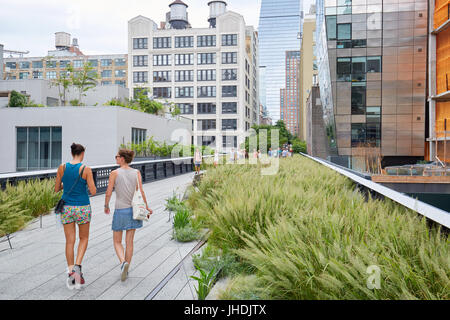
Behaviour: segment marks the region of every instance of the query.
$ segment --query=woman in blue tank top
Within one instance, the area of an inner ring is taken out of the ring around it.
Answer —
[[[81,270],[81,263],[87,248],[89,236],[89,228],[92,215],[88,190],[93,197],[96,193],[96,189],[93,177],[92,170],[88,167],[82,164],[84,157],[85,149],[82,145],[73,143],[71,147],[71,152],[73,157],[72,161],[60,165],[57,172],[55,192],[63,191],[64,208],[61,214],[61,221],[64,227],[64,231],[66,240],[66,246],[65,250],[68,267],[68,275],[67,284],[72,290],[75,285],[82,285],[85,283]],[[76,234],[76,223],[79,228],[79,243],[76,261],[74,263],[74,249]]]

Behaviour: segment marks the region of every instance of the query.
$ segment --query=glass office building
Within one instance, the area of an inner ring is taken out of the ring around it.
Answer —
[[[318,47],[319,75],[322,102],[329,141],[337,148],[337,154],[341,159],[346,159],[348,166],[358,170],[365,170],[360,158],[362,148],[374,150],[386,161],[412,161],[424,156],[425,122],[426,57],[427,35],[427,0],[324,0],[324,21]]]
[[[280,119],[280,106],[281,108],[280,90],[285,88],[286,82],[286,69],[285,65],[286,51],[300,51],[300,45],[299,35],[301,28],[302,0],[262,0],[258,33],[259,31],[260,60],[259,67],[265,67],[265,85],[266,99],[266,106],[271,116],[275,121]]]

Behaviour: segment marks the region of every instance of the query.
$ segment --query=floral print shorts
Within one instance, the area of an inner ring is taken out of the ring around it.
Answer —
[[[61,220],[62,224],[69,224],[75,222],[80,225],[83,224],[89,223],[91,220],[91,214],[92,214],[90,205],[84,206],[71,206],[65,205],[62,213],[61,214]]]

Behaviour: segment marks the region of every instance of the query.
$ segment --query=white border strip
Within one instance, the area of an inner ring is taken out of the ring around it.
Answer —
[[[315,158],[305,154],[302,155],[323,165],[331,169],[372,190],[412,210],[417,212],[426,217],[450,229],[450,213],[430,205],[401,193],[377,183],[360,177],[350,172],[334,166],[320,159]]]

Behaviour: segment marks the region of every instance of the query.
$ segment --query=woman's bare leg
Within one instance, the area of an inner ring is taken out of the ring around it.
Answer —
[[[123,263],[125,260],[124,252],[124,248],[122,244],[122,238],[123,232],[121,231],[115,231],[114,230],[113,235],[114,248],[118,257],[120,261],[120,263]]]
[[[74,249],[76,234],[75,223],[72,223],[68,224],[63,224],[66,241],[66,245],[65,250],[66,258],[69,270],[69,272],[71,272],[74,266]]]
[[[131,229],[126,231],[126,244],[125,261],[129,263],[130,265],[133,254],[134,248],[134,241],[135,229]]]
[[[84,256],[87,249],[89,237],[89,233],[90,223],[86,223],[86,224],[79,225],[79,239],[80,239],[77,252],[76,265],[81,265]]]

